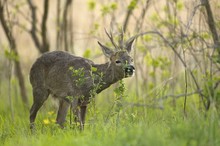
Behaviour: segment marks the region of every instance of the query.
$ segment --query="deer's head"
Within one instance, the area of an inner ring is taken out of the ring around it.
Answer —
[[[123,75],[123,79],[125,77],[129,77],[133,75],[135,71],[135,69],[133,65],[133,61],[132,57],[129,56],[129,52],[130,53],[132,49],[132,45],[136,37],[132,37],[129,39],[124,43],[123,38],[123,32],[121,35],[119,41],[119,45],[116,45],[116,44],[113,39],[113,37],[111,33],[109,34],[106,30],[106,33],[114,47],[114,49],[110,49],[109,47],[105,46],[99,42],[98,43],[101,47],[104,54],[104,55],[110,59],[110,65],[114,66],[114,68],[118,74],[119,74]]]

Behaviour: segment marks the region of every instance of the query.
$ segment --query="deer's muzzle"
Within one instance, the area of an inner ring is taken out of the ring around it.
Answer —
[[[133,75],[135,71],[135,69],[133,65],[129,65],[125,67],[125,77],[129,77]]]

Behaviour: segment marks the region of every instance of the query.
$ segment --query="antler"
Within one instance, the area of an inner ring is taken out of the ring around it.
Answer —
[[[119,44],[119,48],[122,49],[124,48],[124,33],[123,29],[121,29],[121,33],[120,33],[118,42]]]
[[[132,45],[135,39],[139,37],[140,36],[142,36],[153,32],[147,32],[139,33],[131,37],[125,42],[124,41],[124,33],[123,29],[121,29],[121,33],[119,35],[118,45],[114,42],[114,38],[113,37],[112,32],[111,30],[109,34],[105,28],[105,32],[113,45],[114,46],[116,50],[121,50],[125,49],[129,52],[131,51]]]
[[[111,30],[109,35],[109,33],[108,33],[106,29],[105,28],[105,32],[113,45],[117,51],[119,48],[115,43],[113,37]]]

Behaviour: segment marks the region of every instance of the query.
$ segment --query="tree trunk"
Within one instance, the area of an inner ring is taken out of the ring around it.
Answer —
[[[14,53],[14,55],[18,56],[17,48],[15,40],[9,27],[6,22],[4,15],[4,9],[3,4],[4,3],[0,2],[0,20],[4,31],[9,43],[11,49]],[[21,97],[23,102],[25,106],[28,106],[28,97],[27,99],[25,84],[19,60],[14,59],[13,62],[14,60],[15,67],[16,77],[18,78],[20,90]]]
[[[217,51],[220,57],[220,44],[219,35],[218,35],[216,27],[215,22],[211,8],[209,1],[210,0],[200,0],[202,5],[204,5],[205,9],[206,9],[207,17],[207,23],[211,32],[214,44],[214,49],[217,49]]]

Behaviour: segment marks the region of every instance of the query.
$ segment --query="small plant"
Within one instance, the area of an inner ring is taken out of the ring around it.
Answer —
[[[92,106],[90,110],[93,116],[93,121],[97,121],[97,111],[95,102],[95,98],[94,98],[97,94],[97,92],[100,88],[101,90],[102,85],[105,84],[103,80],[103,72],[98,72],[97,68],[95,67],[91,67],[90,75],[91,75],[93,83],[93,88],[90,92],[91,98],[90,96],[90,101]]]
[[[125,85],[123,81],[124,80],[120,80],[119,82],[119,86],[118,87],[114,89],[115,97],[115,109],[116,107],[115,112],[118,113],[119,113],[122,107],[122,100],[125,96],[126,98],[125,92],[126,90]]]
[[[127,95],[125,93],[126,90],[125,85],[123,81],[124,80],[120,80],[119,82],[119,86],[118,87],[114,89],[114,98],[115,96],[114,102],[111,107],[105,120],[107,122],[109,119],[109,117],[112,117],[116,115],[117,116],[116,119],[116,124],[118,125],[120,117],[119,114],[120,116],[120,112],[123,106],[122,103],[123,97],[124,99]]]
[[[68,68],[70,69],[68,70],[72,71],[72,76],[77,78],[75,81],[77,87],[78,87],[82,86],[85,82],[85,78],[86,80],[85,75],[84,68],[74,69],[74,67],[72,66]]]
[[[91,71],[90,74],[92,78],[94,88],[90,92],[91,97],[94,97],[97,93],[96,94],[97,90],[99,90],[102,86],[102,84],[105,84],[103,80],[103,72],[97,72],[97,68],[95,67],[91,67]]]

